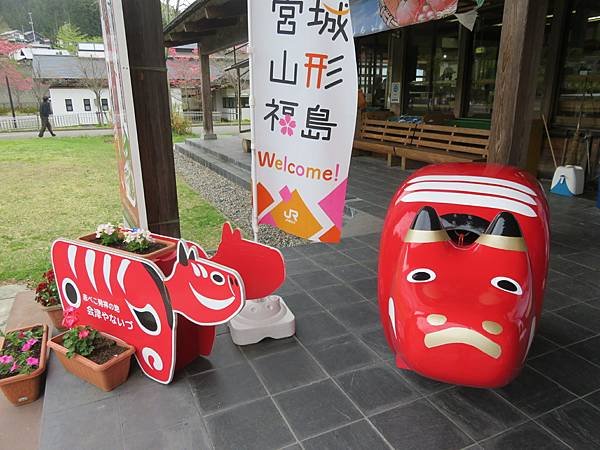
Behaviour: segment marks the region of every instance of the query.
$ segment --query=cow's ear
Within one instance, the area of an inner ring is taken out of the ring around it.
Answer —
[[[177,254],[178,263],[181,265],[186,266],[188,265],[188,255],[187,250],[185,244],[181,239],[178,243]]]
[[[521,229],[515,217],[509,212],[499,212],[482,235],[477,239],[476,244],[505,250],[518,251],[526,252],[527,248]]]
[[[229,222],[225,222],[223,225],[222,232],[222,240],[225,240],[226,236],[228,238],[232,236],[233,234],[233,232],[231,224]]]
[[[428,206],[424,206],[417,214],[412,224],[405,237],[404,241],[414,243],[428,243],[448,241],[449,237],[441,222],[436,210],[432,207]]]
[[[188,254],[189,259],[194,260],[198,260],[198,253],[196,247],[192,247],[189,252],[189,256]]]

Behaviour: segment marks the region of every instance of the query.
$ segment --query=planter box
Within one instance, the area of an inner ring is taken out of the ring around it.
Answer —
[[[127,380],[129,373],[131,357],[135,351],[135,348],[121,340],[103,332],[98,332],[104,337],[115,341],[119,347],[126,347],[126,351],[114,357],[102,365],[97,364],[83,356],[75,354],[72,358],[66,358],[67,349],[62,346],[63,337],[64,333],[60,334],[49,341],[48,345],[55,353],[67,371],[105,391],[111,391]]]
[[[10,331],[26,331],[40,326],[43,327],[43,333],[39,361],[39,366],[36,370],[29,374],[18,375],[0,380],[0,388],[8,400],[15,406],[19,406],[31,403],[39,398],[41,382],[42,377],[46,369],[47,357],[47,349],[48,325],[37,324],[32,326],[22,328]]]
[[[152,237],[156,243],[164,244],[164,247],[152,252],[144,254],[134,253],[136,252],[130,252],[126,250],[108,246],[93,242],[96,238],[96,232],[80,237],[77,239],[92,243],[101,247],[124,252],[128,254],[132,254],[146,259],[153,260],[157,259],[162,256],[175,251],[176,250],[177,242],[168,241],[152,235]]]
[[[61,304],[57,305],[46,307],[40,305],[40,307],[49,317],[53,325],[57,330],[61,331],[65,331],[68,329],[62,326],[63,313],[63,309]]]

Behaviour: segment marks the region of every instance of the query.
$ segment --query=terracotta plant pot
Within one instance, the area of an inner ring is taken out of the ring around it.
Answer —
[[[48,326],[43,324],[34,325],[10,331],[27,331],[33,328],[39,327],[43,327],[43,333],[38,368],[30,374],[24,374],[2,379],[0,381],[0,388],[8,400],[15,406],[19,406],[31,403],[39,398],[42,377],[46,369],[47,357]]]
[[[152,237],[156,243],[164,244],[164,247],[150,253],[142,254],[127,251],[127,250],[110,247],[113,250],[121,251],[126,253],[135,255],[146,259],[153,260],[157,259],[159,257],[172,252],[176,250],[177,243],[165,240],[155,236]],[[103,248],[107,247],[98,243],[93,242],[96,238],[95,232],[81,237],[77,239],[92,243]]]
[[[57,305],[46,307],[40,305],[40,308],[45,312],[46,312],[55,328],[60,331],[65,331],[68,329],[62,326],[63,313],[63,309],[61,304]]]
[[[66,370],[78,377],[92,384],[105,391],[111,391],[126,381],[128,377],[130,367],[131,357],[135,351],[134,347],[117,338],[105,333],[100,332],[98,333],[104,337],[115,341],[119,347],[126,347],[126,351],[117,355],[102,365],[97,364],[83,356],[76,354],[71,358],[66,357],[67,350],[62,344],[64,333],[57,335],[48,342],[48,346],[53,350]]]

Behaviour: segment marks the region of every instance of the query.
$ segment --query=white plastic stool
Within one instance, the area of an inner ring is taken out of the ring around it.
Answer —
[[[277,295],[271,295],[260,299],[247,300],[241,312],[229,322],[229,326],[233,342],[237,345],[247,345],[256,343],[267,337],[278,339],[289,337],[295,334],[295,316],[289,309],[281,297]]]
[[[558,166],[553,177],[550,192],[558,195],[569,196],[579,195],[583,193],[584,187],[584,172],[583,168],[579,166],[568,165],[566,166]]]

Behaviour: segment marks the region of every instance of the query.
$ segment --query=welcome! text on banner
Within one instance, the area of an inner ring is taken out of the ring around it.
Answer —
[[[337,242],[341,236],[346,188],[354,132],[357,102],[357,73],[349,2],[314,0],[249,1],[251,61],[251,76],[253,100],[253,155],[256,208],[259,223],[276,226],[291,234],[316,241]]]

